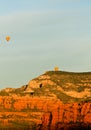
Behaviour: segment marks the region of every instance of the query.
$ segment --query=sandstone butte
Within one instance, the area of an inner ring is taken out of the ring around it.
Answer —
[[[37,79],[33,79],[33,80],[29,82],[29,84],[22,87],[16,90],[10,89],[10,92],[5,89],[1,91],[1,94],[6,94],[8,93],[10,95],[4,95],[0,96],[0,130],[78,130],[83,129],[90,130],[91,128],[91,104],[90,100],[86,100],[86,94],[85,96],[85,100],[82,99],[84,98],[78,99],[80,100],[76,102],[74,98],[69,98],[70,101],[64,102],[60,98],[56,97],[60,95],[55,94],[55,91],[63,94],[64,92],[66,95],[67,89],[65,93],[63,87],[59,92],[59,88],[58,84],[56,87],[56,82],[54,82],[52,81],[50,76],[48,74],[46,77],[47,81],[46,83],[45,76],[46,75],[41,75],[43,76],[39,76]],[[91,85],[90,80],[91,74],[90,74],[88,79],[86,79],[86,82],[84,80],[85,84],[87,84],[86,83],[89,78],[89,86]],[[78,84],[84,83],[83,82],[82,76],[81,78],[82,82],[78,82]],[[40,88],[40,85],[42,82],[42,87],[44,88]],[[68,81],[66,78],[66,83],[67,85]],[[18,94],[22,91],[23,94]],[[50,87],[55,87],[50,89]],[[43,94],[47,92],[47,96],[46,94]],[[67,74],[66,77],[68,77]],[[69,83],[70,85],[70,80]],[[67,97],[68,99],[68,94]],[[34,85],[33,83],[34,81]],[[31,93],[32,91],[32,95]]]

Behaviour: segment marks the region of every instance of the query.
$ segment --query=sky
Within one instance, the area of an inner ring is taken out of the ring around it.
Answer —
[[[59,70],[65,71],[78,72],[84,72],[91,71],[91,57],[90,59],[91,53],[91,0],[0,0],[0,89],[8,87],[20,87],[23,85],[28,84],[29,81],[38,76],[44,73],[49,70],[53,70],[55,66],[59,66]],[[4,39],[8,34],[12,39],[8,42]]]

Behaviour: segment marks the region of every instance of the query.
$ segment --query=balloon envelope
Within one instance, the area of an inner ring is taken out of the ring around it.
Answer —
[[[10,41],[10,36],[6,36],[6,41]]]

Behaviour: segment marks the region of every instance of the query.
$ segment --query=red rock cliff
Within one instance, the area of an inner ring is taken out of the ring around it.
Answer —
[[[6,124],[10,125],[9,122],[16,120],[16,118],[22,121],[22,120],[28,122],[32,120],[35,124],[40,125],[39,129],[44,130],[54,130],[61,129],[62,126],[63,128],[68,126],[68,128],[69,128],[71,124],[87,124],[87,126],[91,124],[91,103],[75,103],[63,104],[60,100],[51,98],[35,97],[0,97],[0,124],[2,121],[4,125]],[[39,127],[35,128],[38,129],[38,128]],[[18,118],[21,117],[23,118]]]

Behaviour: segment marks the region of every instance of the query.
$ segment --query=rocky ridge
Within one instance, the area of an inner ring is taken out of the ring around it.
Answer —
[[[6,129],[6,127],[10,129],[22,130],[25,129],[30,130],[28,129],[35,130],[58,130],[62,129],[63,130],[67,129],[68,130],[73,129],[77,129],[77,130],[82,128],[87,129],[91,129],[91,72],[80,73],[76,73],[59,71],[49,71],[32,80],[26,85],[23,85],[22,87],[14,89],[10,88],[8,88],[1,90],[0,95],[0,129]]]

